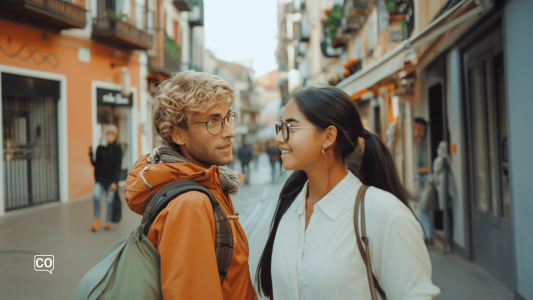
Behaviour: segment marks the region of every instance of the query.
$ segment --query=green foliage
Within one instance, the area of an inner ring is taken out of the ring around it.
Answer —
[[[181,50],[173,40],[165,34],[165,51],[177,62],[181,62]]]
[[[338,26],[340,26],[343,15],[342,6],[337,4],[332,8],[325,25],[326,29],[326,33],[327,37],[333,39],[335,36]]]
[[[389,12],[389,13],[393,13],[395,11],[396,7],[396,5],[394,1],[386,1],[386,5]]]
[[[113,19],[121,19],[127,16],[124,14],[118,14],[112,9],[108,9],[107,12],[108,16]]]

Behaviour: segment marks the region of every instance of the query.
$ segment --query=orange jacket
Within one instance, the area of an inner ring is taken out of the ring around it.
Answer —
[[[248,240],[238,220],[230,219],[234,242],[233,252],[228,272],[222,285],[219,278],[215,252],[215,227],[213,211],[209,198],[203,193],[193,191],[181,195],[169,203],[156,218],[149,230],[147,237],[158,250],[161,258],[161,284],[164,299],[210,300],[235,299],[258,299],[250,278],[248,262],[249,251]],[[148,164],[147,155],[140,158],[128,175],[125,194],[127,203],[131,210],[142,216],[145,208],[143,204],[151,193],[155,193],[169,182],[179,179],[192,179],[207,187],[217,200],[227,215],[236,215],[231,199],[222,190],[220,182],[220,173],[217,165],[207,169],[189,163]],[[139,174],[146,166],[150,169],[142,174],[153,189],[148,189]],[[244,176],[240,175],[241,183]]]

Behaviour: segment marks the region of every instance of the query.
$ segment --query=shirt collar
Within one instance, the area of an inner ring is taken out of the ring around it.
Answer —
[[[361,184],[360,180],[349,171],[346,177],[338,183],[336,187],[331,190],[323,199],[318,202],[315,206],[319,206],[322,211],[332,220],[335,221],[344,209],[348,203],[351,203],[352,198],[355,194],[351,192],[355,189],[357,191]]]

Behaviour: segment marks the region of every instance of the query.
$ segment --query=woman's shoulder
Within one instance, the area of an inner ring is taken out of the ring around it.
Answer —
[[[382,221],[388,219],[392,221],[397,218],[402,218],[406,217],[410,219],[412,218],[415,219],[413,214],[411,210],[399,199],[391,193],[376,187],[370,187],[367,191],[365,201],[365,212],[373,217]]]

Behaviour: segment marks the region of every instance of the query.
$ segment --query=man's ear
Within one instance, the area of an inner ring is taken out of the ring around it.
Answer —
[[[185,144],[187,140],[188,136],[187,134],[187,130],[183,128],[176,126],[174,126],[171,131],[171,137],[174,143],[175,143],[180,146]]]

